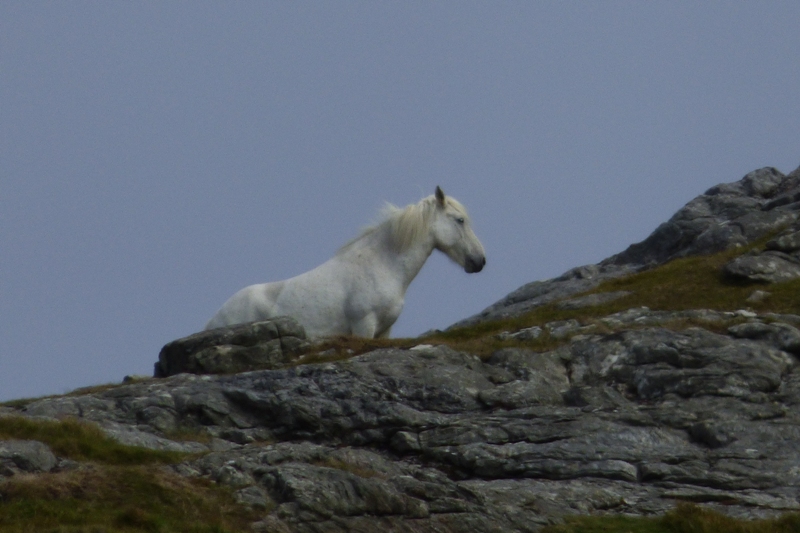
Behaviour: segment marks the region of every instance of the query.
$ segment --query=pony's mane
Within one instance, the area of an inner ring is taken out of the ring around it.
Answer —
[[[400,208],[390,203],[386,204],[382,210],[383,220],[374,225],[364,228],[360,234],[340,248],[338,253],[341,253],[357,242],[381,229],[386,227],[393,248],[399,252],[404,251],[426,236],[431,217],[437,208],[437,202],[435,197],[431,195],[414,204],[409,205],[404,208]],[[448,195],[445,199],[445,204],[466,216],[466,210],[462,204]]]

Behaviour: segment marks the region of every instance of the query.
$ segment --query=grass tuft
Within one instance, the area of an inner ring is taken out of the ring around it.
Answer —
[[[201,480],[188,480],[164,467],[94,465],[71,471],[33,476],[18,476],[0,483],[0,533],[15,533],[49,531],[68,533],[98,531],[117,532],[202,533],[246,531],[250,523],[258,518],[253,512],[237,505],[228,491]]]
[[[96,425],[71,419],[61,421],[33,420],[20,417],[0,417],[0,440],[15,439],[40,441],[48,445],[56,455],[77,461],[78,465],[67,471],[31,475],[27,474],[17,475],[0,482],[0,533],[21,533],[47,531],[69,533],[97,531],[114,532],[203,533],[245,531],[257,517],[250,510],[235,503],[229,490],[214,486],[208,481],[185,479],[166,467],[190,456],[184,453],[152,450],[122,445],[109,438]]]
[[[676,311],[695,309],[711,309],[719,311],[733,311],[745,309],[761,312],[800,314],[800,280],[768,285],[731,279],[722,274],[722,267],[734,258],[755,249],[760,249],[770,238],[765,238],[749,247],[731,250],[711,255],[682,258],[636,274],[606,281],[594,289],[572,297],[606,292],[627,291],[632,294],[601,305],[572,310],[560,309],[557,302],[546,304],[518,317],[484,322],[471,326],[449,330],[426,338],[426,342],[450,344],[454,348],[485,356],[499,348],[510,346],[523,346],[539,351],[551,350],[565,341],[550,338],[545,332],[540,338],[523,343],[516,341],[500,341],[494,336],[503,331],[513,331],[557,321],[574,319],[584,324],[590,324],[605,316],[632,308],[645,306],[653,310]],[[749,302],[748,298],[757,288],[769,292],[770,296],[759,302]],[[677,322],[672,327],[678,328],[681,323]]]
[[[563,524],[548,526],[542,529],[542,533],[800,533],[800,514],[793,513],[774,519],[748,521],[731,518],[713,510],[692,504],[681,503],[662,517],[628,517],[624,516],[568,517]]]
[[[152,450],[144,448],[122,445],[104,434],[100,428],[87,422],[70,419],[60,421],[36,420],[13,416],[0,417],[0,440],[16,439],[21,440],[36,440],[47,444],[57,456],[79,461],[90,461],[118,465],[133,465],[157,463],[169,464],[178,462],[188,456],[180,452]]]

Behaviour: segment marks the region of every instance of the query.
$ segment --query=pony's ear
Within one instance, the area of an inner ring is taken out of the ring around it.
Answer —
[[[435,193],[435,197],[439,206],[444,208],[445,204],[445,195],[441,188],[437,185]]]

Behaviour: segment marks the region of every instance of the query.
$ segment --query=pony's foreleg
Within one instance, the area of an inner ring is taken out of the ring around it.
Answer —
[[[375,338],[377,330],[377,317],[373,314],[369,314],[360,320],[354,323],[351,327],[351,331],[352,335],[365,338]]]

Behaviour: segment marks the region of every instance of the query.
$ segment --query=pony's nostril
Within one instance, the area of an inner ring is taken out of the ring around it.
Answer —
[[[477,259],[471,258],[473,257],[468,257],[466,262],[465,269],[466,273],[475,273],[480,272],[483,268],[486,262],[485,257],[482,256]]]

